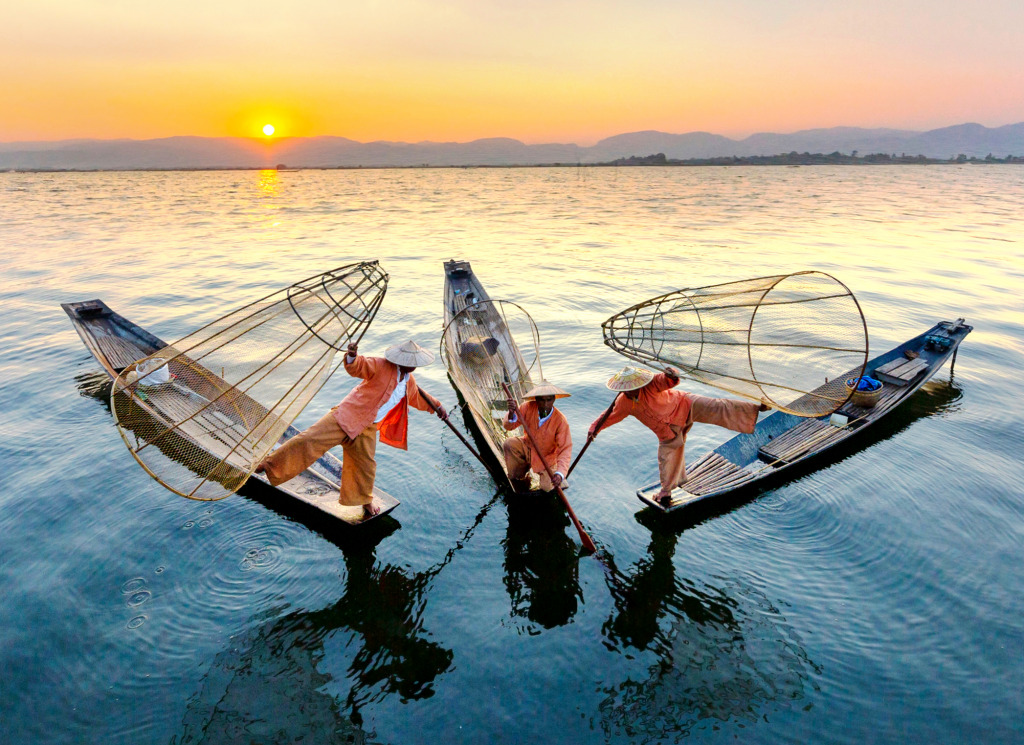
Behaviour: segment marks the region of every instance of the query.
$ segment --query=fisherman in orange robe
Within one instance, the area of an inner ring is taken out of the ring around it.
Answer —
[[[569,427],[566,418],[554,405],[555,398],[565,398],[571,395],[544,380],[524,395],[525,402],[519,407],[513,399],[509,398],[509,410],[503,420],[503,426],[508,432],[523,426],[528,427],[537,448],[533,448],[527,435],[512,437],[505,441],[503,448],[509,480],[517,491],[526,491],[530,484],[529,471],[540,475],[540,488],[549,493],[556,485],[564,489],[569,485],[564,479],[570,464],[572,445]],[[554,479],[548,477],[544,464],[545,459],[552,470]]]
[[[378,432],[382,443],[407,450],[408,406],[424,411],[433,411],[444,420],[448,414],[441,403],[418,387],[412,373],[417,367],[433,362],[434,356],[412,340],[388,348],[383,358],[361,356],[355,343],[349,345],[343,364],[347,373],[362,380],[340,403],[309,428],[290,439],[267,457],[256,469],[257,473],[265,472],[271,484],[276,485],[289,481],[307,468],[331,448],[341,444],[344,451],[339,501],[353,519],[376,514],[372,494],[376,471],[375,452]]]
[[[670,503],[672,490],[685,483],[685,439],[694,422],[714,424],[737,432],[752,433],[757,422],[759,412],[769,409],[768,404],[694,395],[681,390],[674,390],[680,379],[678,372],[672,366],[657,374],[643,368],[627,366],[607,382],[607,388],[623,393],[616,398],[611,413],[599,428],[600,418],[590,425],[588,436],[592,439],[600,431],[632,415],[655,433],[659,439],[658,458],[661,489],[656,496],[662,503]]]

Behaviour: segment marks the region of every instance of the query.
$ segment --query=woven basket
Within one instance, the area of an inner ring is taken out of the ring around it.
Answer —
[[[858,391],[854,389],[858,379],[848,379],[843,383],[848,391],[852,391],[852,395],[850,401],[853,405],[865,408],[870,408],[874,407],[880,398],[881,394],[884,389],[884,382],[879,388],[874,391]]]

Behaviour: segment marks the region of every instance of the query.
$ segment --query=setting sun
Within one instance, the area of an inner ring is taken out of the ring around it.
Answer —
[[[263,134],[269,137],[273,135],[275,131],[275,127],[271,124],[267,124],[262,127]]]

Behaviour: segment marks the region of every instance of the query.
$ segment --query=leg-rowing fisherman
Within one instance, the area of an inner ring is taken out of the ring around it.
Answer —
[[[383,358],[359,356],[357,344],[350,344],[343,362],[347,374],[363,379],[340,403],[309,428],[289,440],[267,457],[257,468],[256,472],[265,472],[271,484],[275,486],[294,478],[335,445],[343,447],[343,464],[339,501],[350,520],[375,513],[372,494],[376,471],[375,452],[378,433],[382,443],[407,450],[408,406],[424,411],[433,411],[444,420],[448,414],[440,402],[418,387],[412,373],[418,367],[433,362],[434,356],[412,340],[388,348]]]

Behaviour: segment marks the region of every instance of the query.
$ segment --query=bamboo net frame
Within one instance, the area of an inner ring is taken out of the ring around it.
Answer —
[[[122,370],[112,385],[111,406],[120,434],[130,452],[151,477],[176,494],[201,501],[221,499],[237,491],[282,437],[293,421],[336,370],[335,356],[351,342],[359,342],[375,316],[386,293],[388,277],[376,260],[351,264],[310,277],[235,310]]]
[[[533,370],[537,371],[537,380],[543,379],[539,350],[539,332],[533,320],[523,308],[514,302],[501,300],[487,300],[468,305],[454,316],[445,327],[440,344],[440,354],[455,386],[459,390],[503,467],[502,445],[514,433],[505,430],[502,421],[508,410],[508,401],[501,384],[507,384],[520,405],[525,401],[524,396],[534,385]],[[526,348],[526,355],[513,334],[518,333],[519,339],[533,345]]]
[[[670,292],[637,304],[606,320],[602,325],[605,343],[626,357],[651,366],[674,365],[683,376],[758,401],[799,416],[820,417],[839,409],[852,395],[842,382],[852,368],[862,375],[868,358],[868,332],[861,308],[852,292],[836,278],[822,272],[806,271]]]

